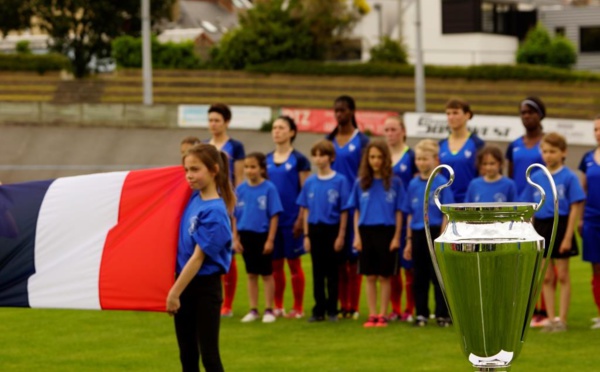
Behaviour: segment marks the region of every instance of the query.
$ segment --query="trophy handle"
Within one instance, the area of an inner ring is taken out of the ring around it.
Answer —
[[[553,200],[554,198],[553,204],[554,210],[553,227],[548,251],[546,256],[550,257],[553,249],[555,240],[558,221],[558,200],[556,188],[555,183],[550,173],[546,167],[538,163],[534,163],[527,168],[526,173],[526,178],[528,183],[534,187],[540,192],[541,198],[539,204],[534,208],[537,212],[545,202],[546,194],[544,190],[541,186],[537,184],[532,181],[530,175],[533,168],[537,168],[541,169],[544,173],[549,181],[552,192]],[[547,259],[541,271],[543,273],[545,272],[549,262]]]
[[[426,185],[423,208],[424,208],[423,213],[424,225],[428,247],[434,268],[441,290],[446,298],[446,293],[435,251],[433,241],[431,235],[429,221],[429,197],[431,188],[433,185],[433,181],[437,175],[442,169],[446,169],[449,173],[449,181],[445,184],[437,188],[434,192],[433,198],[437,207],[441,210],[441,204],[439,201],[439,195],[443,189],[447,188],[453,183],[455,176],[453,169],[449,166],[443,164],[436,167],[431,174]]]

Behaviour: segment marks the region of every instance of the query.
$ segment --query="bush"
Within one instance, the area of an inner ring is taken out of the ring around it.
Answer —
[[[386,62],[406,64],[407,62],[407,53],[404,47],[401,42],[392,40],[391,38],[386,36],[382,38],[379,45],[377,45],[370,50],[371,58],[370,62]]]
[[[563,36],[556,36],[552,41],[551,46],[549,50],[548,57],[548,64],[553,67],[567,69],[571,68],[577,61],[577,53],[575,47],[572,42]]]
[[[16,43],[16,52],[19,54],[31,54],[30,43],[30,42],[26,40],[22,40]]]
[[[425,73],[427,77],[468,79],[475,80],[527,80],[570,81],[600,81],[600,74],[583,71],[572,71],[545,66],[523,65],[481,65],[464,67],[460,66],[425,66]],[[363,63],[349,64],[327,63],[316,61],[288,61],[284,62],[260,64],[246,67],[245,71],[268,74],[275,73],[305,75],[364,76],[385,76],[396,77],[403,76],[410,77],[414,76],[414,66],[409,65],[386,63]]]
[[[160,69],[192,69],[201,67],[202,63],[194,50],[194,45],[193,41],[178,43],[171,42],[161,43],[153,37],[151,42],[153,67]],[[112,43],[112,55],[119,67],[132,68],[142,68],[142,39],[129,36],[123,36],[115,39]]]
[[[45,73],[47,71],[52,71],[69,70],[71,66],[70,61],[67,57],[61,54],[53,53],[41,55],[27,54],[20,53],[22,54],[0,54],[0,70],[5,71],[35,71],[41,74]]]
[[[551,38],[546,28],[542,24],[538,22],[538,24],[528,32],[524,41],[520,46],[517,52],[517,63],[530,64],[536,64],[543,65],[548,64],[548,56],[551,45]]]

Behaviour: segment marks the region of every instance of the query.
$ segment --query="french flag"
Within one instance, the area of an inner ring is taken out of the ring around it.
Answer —
[[[12,307],[165,311],[166,296],[174,281],[174,277],[180,217],[192,192],[185,181],[183,168],[179,167],[95,174],[0,186],[0,307]]]

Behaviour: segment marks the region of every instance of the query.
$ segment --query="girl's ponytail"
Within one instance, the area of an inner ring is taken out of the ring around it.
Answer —
[[[229,174],[229,159],[227,154],[223,151],[219,151],[219,171],[216,177],[215,177],[217,188],[220,194],[223,199],[228,210],[230,214],[232,214],[236,203],[236,198],[232,187],[231,180]]]

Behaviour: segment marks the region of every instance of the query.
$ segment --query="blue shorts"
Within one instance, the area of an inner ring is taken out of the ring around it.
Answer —
[[[583,260],[592,263],[600,263],[600,245],[597,243],[600,242],[600,225],[584,221],[582,234],[583,246],[583,254],[582,256]]]
[[[295,238],[293,236],[293,226],[279,226],[276,233],[274,244],[273,259],[294,259],[299,257],[306,253],[303,246],[303,237]]]

